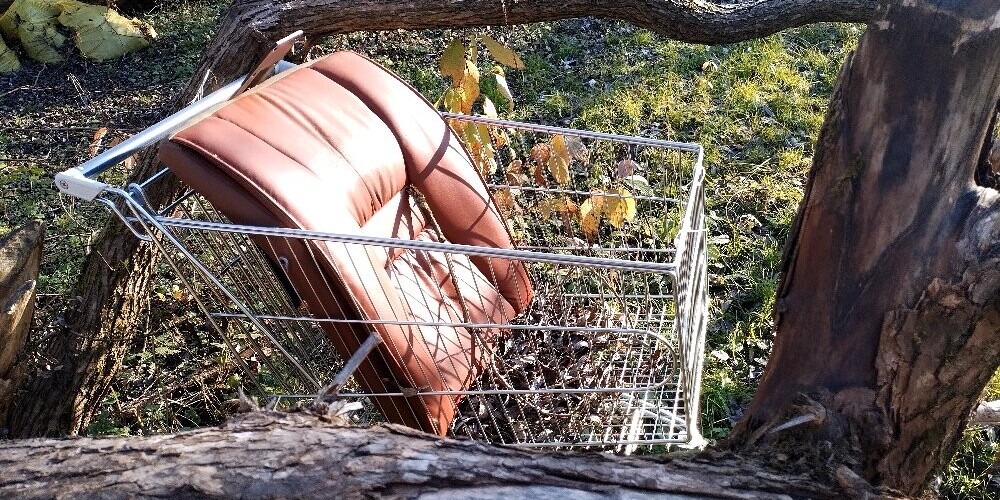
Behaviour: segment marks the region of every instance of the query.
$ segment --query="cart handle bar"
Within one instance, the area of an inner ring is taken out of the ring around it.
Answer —
[[[132,155],[162,139],[180,128],[189,121],[211,108],[232,98],[248,75],[245,75],[202,98],[193,101],[182,109],[78,166],[63,171],[55,175],[55,184],[61,192],[91,202],[106,189],[109,185],[93,178]],[[274,66],[274,75],[295,67],[294,63],[282,60]]]

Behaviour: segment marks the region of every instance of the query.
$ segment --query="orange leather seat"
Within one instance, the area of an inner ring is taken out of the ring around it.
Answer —
[[[436,111],[417,92],[380,66],[352,52],[339,52],[280,74],[190,123],[161,144],[160,157],[164,164],[236,224],[275,227],[509,248],[512,240],[467,152]],[[507,323],[530,303],[533,287],[521,262],[382,247],[290,238],[254,237],[258,245],[275,261],[284,263],[289,280],[314,316],[327,318],[446,323]],[[366,391],[381,393],[412,389],[465,391],[489,360],[498,330],[447,326],[425,326],[385,323],[370,327],[340,323],[322,323],[340,355],[348,358],[374,329],[385,340],[354,375]],[[459,396],[384,396],[374,398],[387,420],[442,435],[448,431]]]

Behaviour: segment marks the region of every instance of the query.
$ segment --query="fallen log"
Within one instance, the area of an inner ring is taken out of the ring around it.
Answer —
[[[550,452],[494,446],[466,440],[443,439],[394,424],[369,428],[344,426],[341,418],[309,413],[253,412],[238,416],[222,426],[169,435],[121,438],[36,439],[0,441],[0,497],[33,498],[149,498],[359,498],[363,497],[452,498],[594,498],[612,496],[623,498],[694,498],[733,499],[842,498],[866,493],[863,480],[843,469],[826,475],[818,469],[784,470],[765,464],[762,459],[744,458],[729,453],[709,452],[683,457],[626,457],[597,453]]]

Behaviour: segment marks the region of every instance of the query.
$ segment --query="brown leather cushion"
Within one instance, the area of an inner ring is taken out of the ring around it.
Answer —
[[[164,164],[235,223],[510,248],[511,238],[464,148],[430,104],[406,84],[376,64],[356,54],[342,51],[281,74],[184,127],[161,145],[160,156]],[[529,304],[533,291],[526,272],[520,262],[427,252],[296,239],[254,237],[258,245],[276,261],[289,261],[286,273],[312,314],[318,317],[455,323],[472,322],[506,323]],[[466,328],[382,324],[374,327],[386,342],[369,357],[355,376],[367,391],[396,392],[403,388],[466,390],[488,360],[493,341],[500,332],[492,330],[473,332]],[[459,398],[440,396],[374,398],[388,420],[441,434],[447,433]],[[323,323],[340,355],[349,356],[370,333],[364,327]],[[434,218],[431,222],[415,199],[414,188],[422,195]]]

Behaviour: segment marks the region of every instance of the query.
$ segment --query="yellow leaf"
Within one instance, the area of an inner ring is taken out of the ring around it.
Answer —
[[[513,97],[510,90],[507,82],[504,75],[501,69],[501,72],[495,72],[495,77],[497,84],[498,88],[507,100],[508,106],[508,111],[513,111]]]
[[[493,194],[493,198],[495,203],[501,212],[505,217],[509,217],[515,213],[520,213],[523,211],[512,195],[509,189],[505,188],[497,189]]]
[[[557,198],[551,198],[543,200],[538,207],[543,218],[548,218],[552,213],[567,214],[576,214],[580,212],[580,208],[566,196],[562,196]]]
[[[492,56],[497,62],[516,69],[524,69],[525,65],[519,56],[512,50],[489,36],[484,34],[480,37]]]
[[[626,221],[633,221],[636,215],[636,204],[635,199],[628,190],[622,188],[617,190],[617,196],[606,196],[603,207],[603,213],[611,225],[620,229]]]
[[[16,0],[0,18],[0,29],[12,40],[19,40],[27,55],[34,60],[45,63],[57,63],[63,61],[64,57],[56,48],[63,45],[65,38],[57,29],[57,23],[60,10],[54,0]]]
[[[569,183],[570,179],[569,165],[570,163],[570,154],[562,135],[554,135],[550,142],[551,146],[551,155],[549,156],[548,163],[549,170],[557,182],[564,185]]]
[[[498,129],[491,129],[493,134],[494,142],[497,148],[501,148],[506,145],[510,143],[509,135],[506,130]]]
[[[586,239],[591,242],[595,240],[598,234],[601,212],[604,201],[604,197],[599,195],[594,195],[584,201],[579,208],[580,225]]]
[[[21,65],[17,57],[4,43],[2,39],[0,39],[0,74],[12,72],[19,70]]]
[[[636,199],[627,189],[621,188],[618,190],[626,207],[625,214],[625,220],[629,222],[633,221],[637,215]]]
[[[464,105],[464,98],[462,89],[453,87],[445,92],[441,99],[447,111],[454,113],[461,113]]]
[[[545,199],[539,203],[537,207],[540,215],[543,220],[547,220],[551,215],[554,211],[552,205],[553,199]]]
[[[479,84],[480,75],[477,67],[470,62],[472,61],[467,61],[465,71],[460,86],[462,93],[463,100],[462,105],[462,113],[467,114],[471,114],[473,105],[480,95],[480,82]]]
[[[59,23],[73,30],[75,43],[84,57],[100,61],[119,57],[127,53],[137,51],[149,46],[146,35],[155,36],[150,26],[137,20],[127,18],[106,7],[86,4],[75,0],[59,0],[58,5],[62,11],[59,17]]]
[[[171,290],[171,294],[174,299],[177,300],[183,300],[185,295],[184,296],[184,292],[180,289],[178,285],[173,285]]]
[[[467,49],[459,38],[454,38],[442,55],[439,65],[441,73],[452,80],[452,86],[457,87],[461,84],[465,72],[466,64],[465,54]]]

